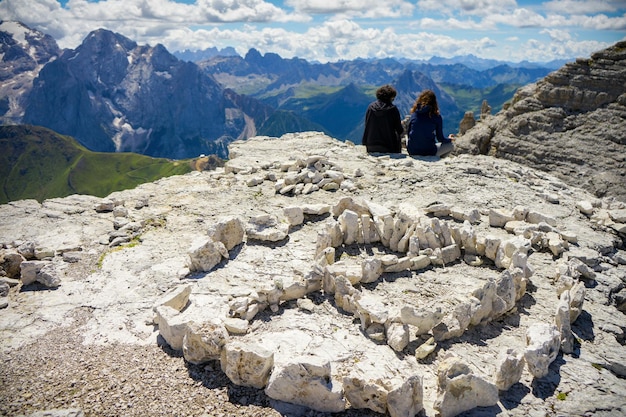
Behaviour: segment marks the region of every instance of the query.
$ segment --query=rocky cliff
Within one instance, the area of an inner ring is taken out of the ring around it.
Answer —
[[[18,22],[0,21],[0,120],[4,123],[18,123],[22,120],[26,100],[32,87],[33,80],[45,64],[55,59],[60,55],[61,51],[52,37],[31,29]]]
[[[23,200],[0,206],[0,263],[4,276],[0,277],[0,385],[0,414],[15,415],[65,408],[66,415],[133,416],[157,415],[336,416],[357,417],[434,415],[623,415],[626,411],[626,288],[626,204],[607,198],[602,200],[545,172],[504,159],[466,154],[442,159],[368,155],[363,148],[316,133],[300,133],[277,138],[259,137],[230,144],[230,160],[218,170],[170,177],[101,198],[77,195],[42,202]]]
[[[147,155],[174,158],[187,158],[203,154],[226,156],[228,143],[255,133],[255,116],[266,117],[260,103],[250,104],[254,99],[240,100],[235,93],[225,91],[211,76],[201,71],[195,64],[178,60],[162,46],[141,46],[127,38],[106,30],[96,30],[89,35],[76,50],[66,50],[58,59],[44,67],[34,82],[23,119],[27,123],[45,126],[60,133],[73,136],[91,150],[102,151],[135,152]]]
[[[517,91],[510,105],[495,116],[485,118],[456,142],[460,151],[475,154],[486,154],[508,159],[552,173],[570,184],[579,185],[589,190],[599,197],[613,196],[626,201],[626,42],[621,42],[611,47],[593,54],[589,59],[579,59],[550,74],[538,82],[525,86]]]

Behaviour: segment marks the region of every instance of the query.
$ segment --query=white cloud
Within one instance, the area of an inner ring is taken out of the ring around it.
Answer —
[[[515,60],[536,60],[552,55],[549,59],[587,55],[616,41],[626,30],[626,14],[618,15],[626,10],[623,0],[603,0],[596,2],[577,0],[553,0],[542,4],[519,8],[515,0],[342,0],[284,0],[284,7],[274,0],[197,0],[192,4],[177,3],[173,0],[70,0],[63,9],[57,0],[0,0],[0,16],[6,20],[18,20],[53,36],[61,47],[76,48],[91,30],[103,28],[118,32],[141,44],[162,43],[170,50],[234,47],[242,55],[252,46],[264,53],[274,52],[286,57],[298,56],[309,60],[332,61],[362,57],[406,57],[415,59],[471,53],[482,57]],[[527,42],[529,38],[540,39],[539,44]]]
[[[394,17],[411,16],[415,7],[412,3],[404,0],[389,0],[385,1],[375,0],[336,0],[332,1],[324,0],[286,0],[284,3],[293,8],[298,12],[310,14],[320,14],[325,15],[334,14],[342,18],[358,17],[365,18],[377,18]]]
[[[515,0],[418,0],[417,5],[420,10],[429,11],[434,11],[445,14],[454,14],[457,12],[464,14],[483,16],[495,13],[503,13],[518,6]]]
[[[541,6],[546,10],[563,14],[586,14],[609,13],[619,10],[621,5],[622,9],[624,5],[623,0],[615,0],[611,1],[607,0],[597,0],[593,1],[581,0],[553,0],[545,3]]]

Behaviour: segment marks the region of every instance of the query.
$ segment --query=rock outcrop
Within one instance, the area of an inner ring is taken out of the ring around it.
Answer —
[[[552,412],[579,415],[626,411],[626,356],[623,305],[626,259],[619,227],[626,205],[610,199],[598,199],[549,175],[513,162],[482,155],[463,155],[442,159],[367,155],[363,148],[311,132],[274,138],[258,137],[230,144],[231,159],[219,170],[170,177],[102,198],[77,195],[38,203],[27,199],[0,206],[1,265],[5,274],[0,289],[2,352],[16,352],[50,331],[74,332],[85,346],[122,344],[160,346],[201,373],[222,372],[224,380],[264,396],[276,407],[286,403],[314,416],[345,411],[365,417],[384,412],[392,416],[453,415],[478,407],[515,416]],[[6,391],[18,396],[12,383],[20,365],[9,362]],[[15,415],[13,405],[0,399],[0,411]],[[564,402],[555,390],[569,394]]]
[[[515,161],[555,175],[571,185],[582,186],[599,197],[614,196],[626,202],[626,70],[626,42],[620,42],[609,48],[592,54],[589,59],[579,59],[550,74],[538,82],[522,87],[517,91],[510,104],[495,116],[482,115],[479,123],[460,137],[457,143],[458,152],[490,155]]]

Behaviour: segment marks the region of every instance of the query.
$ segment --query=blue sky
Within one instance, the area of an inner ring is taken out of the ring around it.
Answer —
[[[177,50],[234,47],[242,56],[252,46],[263,53],[274,52],[288,58],[294,56],[323,62],[357,58],[390,57],[417,59],[427,59],[433,56],[448,57],[471,54],[481,57],[518,62],[524,60],[539,62],[588,56],[594,52],[626,38],[626,0],[552,0],[546,1],[496,0],[165,0],[0,0],[0,17],[5,20],[18,20],[55,37],[61,47],[76,48],[91,30],[106,28],[122,34],[141,44],[163,44],[171,51]]]

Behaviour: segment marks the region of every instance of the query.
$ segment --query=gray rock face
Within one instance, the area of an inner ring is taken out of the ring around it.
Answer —
[[[457,152],[480,153],[508,159],[554,174],[570,184],[584,187],[599,197],[613,196],[626,201],[626,108],[626,42],[621,42],[611,47],[593,54],[589,59],[579,59],[550,74],[536,83],[520,88],[516,93],[510,105],[495,116],[482,118],[478,124],[457,140]]]
[[[33,80],[45,64],[55,59],[60,55],[61,51],[53,38],[38,31],[34,30],[19,22],[5,21],[0,21],[0,120],[4,123],[18,123],[22,118],[27,98],[32,88]]]
[[[368,417],[383,412],[392,416],[453,415],[477,407],[489,407],[485,412],[512,416],[622,414],[626,411],[623,278],[626,270],[619,231],[602,225],[619,220],[625,204],[609,199],[600,200],[545,173],[505,160],[482,155],[459,155],[441,160],[367,155],[364,148],[311,132],[274,138],[258,137],[230,144],[231,158],[223,169],[170,177],[101,198],[77,195],[40,202],[29,200],[0,205],[0,256],[18,252],[25,258],[21,279],[2,277],[0,326],[4,381],[0,414],[14,415],[43,403],[52,408],[68,407],[63,393],[71,391],[70,381],[56,379],[53,368],[41,379],[41,369],[33,369],[30,351],[49,335],[72,335],[72,344],[60,344],[54,353],[68,373],[81,368],[87,395],[101,385],[105,369],[125,369],[113,359],[102,360],[98,352],[130,345],[128,362],[143,363],[142,348],[162,346],[159,356],[191,370],[186,388],[154,380],[145,385],[163,410],[174,391],[191,387],[195,378],[215,377],[223,382],[201,388],[224,393],[224,384],[264,399],[249,405],[287,403],[312,409],[302,414],[341,413]],[[310,165],[293,161],[325,161],[355,187],[282,194],[275,185]],[[80,402],[86,415],[99,415],[97,411],[129,402],[127,386],[139,386],[144,372],[124,374],[125,383],[97,390],[99,400]],[[222,250],[209,251],[209,267],[194,268],[193,241],[220,243]],[[211,412],[232,415],[276,415],[276,410],[251,409],[232,414],[223,403],[212,404]],[[36,279],[43,266],[47,276],[61,279],[53,289]],[[563,350],[561,329],[572,333],[573,354]],[[535,323],[554,329],[547,338],[534,338]],[[90,357],[90,373],[75,358],[85,350]],[[50,378],[60,399],[45,399]],[[179,415],[195,415],[195,398]],[[134,404],[133,415],[148,415],[141,404]],[[111,236],[133,238],[112,246]],[[26,384],[34,397],[21,396]],[[554,326],[560,297],[564,299]],[[4,398],[21,398],[19,405]],[[546,192],[558,198],[546,201]],[[252,186],[251,178],[263,179]]]
[[[203,154],[215,154],[226,157],[228,143],[255,132],[254,121],[262,122],[267,109],[253,100],[240,98],[232,92],[225,91],[214,79],[192,63],[180,61],[172,55],[160,44],[153,47],[139,45],[124,36],[102,29],[90,33],[78,48],[66,51],[56,60],[45,66],[35,80],[24,111],[23,122],[47,127],[60,133],[73,136],[89,149],[97,151],[126,151],[161,157],[186,158]]]

